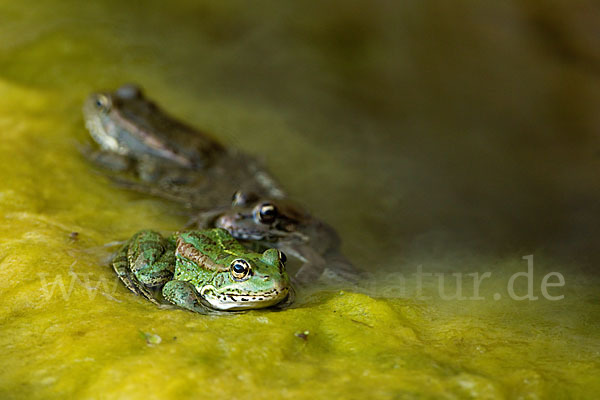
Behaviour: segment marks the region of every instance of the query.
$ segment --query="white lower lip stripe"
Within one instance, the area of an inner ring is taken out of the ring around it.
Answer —
[[[283,288],[279,290],[274,289],[267,292],[247,294],[235,294],[217,293],[213,285],[205,285],[200,292],[200,295],[212,304],[215,305],[219,304],[229,306],[229,307],[237,305],[244,306],[249,306],[255,304],[259,304],[271,302],[279,299],[288,294],[288,288]]]

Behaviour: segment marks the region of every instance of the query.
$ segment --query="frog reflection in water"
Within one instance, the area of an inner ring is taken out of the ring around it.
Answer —
[[[294,276],[298,283],[306,283],[316,280],[325,272],[331,277],[348,281],[355,281],[361,273],[339,252],[340,240],[335,230],[324,222],[312,216],[302,209],[288,201],[271,199],[261,199],[257,195],[238,191],[234,195],[231,209],[210,211],[200,215],[198,221],[200,227],[214,226],[225,229],[233,236],[240,240],[255,242],[266,247],[274,247],[301,261],[303,265]]]
[[[86,125],[92,137],[100,147],[99,151],[89,153],[90,158],[98,164],[114,171],[113,180],[122,187],[177,201],[197,210],[229,205],[231,193],[239,189],[250,190],[264,196],[282,198],[284,193],[275,180],[255,158],[234,149],[226,149],[210,136],[187,125],[170,116],[145,96],[138,86],[127,84],[113,92],[94,93],[84,102],[83,112]]]
[[[123,245],[113,260],[112,265],[120,278],[130,290],[143,296],[155,303],[159,301],[155,291],[162,288],[162,296],[171,303],[183,308],[196,312],[206,314],[222,311],[253,309],[275,306],[282,307],[290,304],[294,298],[294,292],[285,269],[285,255],[276,249],[270,249],[261,254],[247,250],[224,230],[216,228],[215,229],[184,232],[165,238],[156,232],[147,230],[139,232]]]

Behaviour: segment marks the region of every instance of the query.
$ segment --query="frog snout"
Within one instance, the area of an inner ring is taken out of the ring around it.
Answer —
[[[221,227],[225,229],[227,229],[231,227],[233,223],[234,219],[231,216],[225,215],[218,217],[215,222],[216,227]]]

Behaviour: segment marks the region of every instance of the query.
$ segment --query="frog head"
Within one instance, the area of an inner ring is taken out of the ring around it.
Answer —
[[[236,192],[233,197],[232,207],[219,215],[214,221],[215,226],[226,230],[237,239],[260,241],[258,240],[275,241],[293,235],[299,236],[298,227],[309,218],[301,212],[298,208],[281,200],[267,199],[262,199],[250,193]]]
[[[109,151],[122,155],[126,155],[130,153],[130,148],[135,142],[131,139],[135,136],[134,129],[127,129],[131,123],[122,117],[121,111],[126,104],[137,101],[143,101],[143,94],[140,88],[131,84],[123,86],[113,93],[107,92],[101,92],[93,93],[84,101],[83,112],[86,126],[94,140],[105,150]]]
[[[140,87],[134,84],[126,84],[112,92],[100,92],[91,94],[85,102],[83,109],[86,126],[92,137],[104,151],[134,158],[151,158],[164,163],[186,168],[197,168],[203,166],[210,155],[218,153],[222,150],[221,145],[204,135],[173,119],[160,109],[153,101],[146,97]],[[186,138],[185,143],[182,138]]]
[[[216,310],[237,310],[262,308],[292,301],[294,294],[285,267],[286,255],[277,249],[269,249],[262,253],[254,253],[244,248],[223,229],[213,229],[211,234],[198,235],[198,231],[182,234],[178,240],[176,254],[177,260],[176,279],[190,281],[195,287],[198,294]]]

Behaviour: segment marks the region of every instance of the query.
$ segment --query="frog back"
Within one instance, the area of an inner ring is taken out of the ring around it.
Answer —
[[[191,251],[202,257],[205,267],[212,270],[226,270],[232,260],[248,252],[245,248],[224,229],[220,228],[212,228],[214,229],[188,231],[180,234],[177,246],[177,251],[183,254]]]
[[[125,85],[113,93],[114,112],[113,117],[122,129],[128,129],[129,133],[137,136],[140,143],[145,142],[145,152],[161,158],[165,158],[186,167],[204,167],[219,153],[224,151],[223,146],[209,135],[194,128],[174,118],[157,106],[155,102],[145,97],[140,88],[134,85]]]

